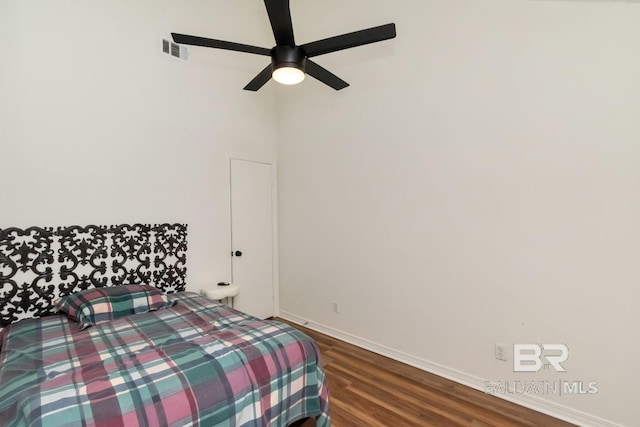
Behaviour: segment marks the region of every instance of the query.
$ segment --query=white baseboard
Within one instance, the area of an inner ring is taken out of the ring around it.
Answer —
[[[484,392],[487,380],[432,362],[356,336],[305,318],[280,309],[279,316],[284,319],[316,331],[390,358],[472,388]],[[511,402],[577,425],[587,427],[624,427],[619,424],[567,407],[530,394],[516,393],[495,394],[495,396]]]

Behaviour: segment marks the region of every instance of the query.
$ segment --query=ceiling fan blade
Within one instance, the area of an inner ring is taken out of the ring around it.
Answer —
[[[336,90],[340,90],[345,88],[349,86],[349,84],[316,63],[308,59],[307,58],[305,69],[307,74],[313,77],[331,87]]]
[[[312,57],[350,48],[377,42],[397,37],[396,36],[395,23],[392,23],[380,26],[341,35],[301,45],[308,57]]]
[[[289,0],[264,0],[275,39],[278,46],[284,45],[295,46],[292,22],[291,17]]]
[[[270,63],[266,68],[261,71],[251,82],[244,87],[244,90],[257,91],[263,86],[271,79],[272,75],[272,69]]]
[[[234,51],[257,54],[266,56],[270,56],[270,49],[248,45],[237,43],[188,35],[175,33],[171,33],[175,43],[181,44],[198,46],[229,50]]]

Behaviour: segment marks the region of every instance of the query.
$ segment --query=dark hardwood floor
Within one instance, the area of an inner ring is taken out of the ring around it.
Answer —
[[[319,346],[329,385],[332,422],[334,427],[353,427],[438,426],[472,426],[476,427],[499,426],[531,426],[560,427],[573,426],[567,423],[418,369],[278,318],[314,338]]]

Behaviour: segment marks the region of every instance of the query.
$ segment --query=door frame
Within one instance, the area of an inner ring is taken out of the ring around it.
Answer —
[[[271,184],[272,228],[272,275],[273,297],[273,317],[279,316],[280,312],[279,285],[279,277],[278,226],[278,197],[277,174],[277,166],[275,161],[263,161],[250,159],[239,157],[230,157],[228,170],[229,184],[228,188],[229,192],[229,242],[230,246],[228,251],[230,276],[233,284],[233,256],[232,258],[233,244],[232,203],[231,199],[232,195],[231,181],[232,165],[233,160],[264,164],[271,166]]]

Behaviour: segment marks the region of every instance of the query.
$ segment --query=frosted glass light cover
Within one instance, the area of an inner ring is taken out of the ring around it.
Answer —
[[[273,71],[272,76],[275,81],[282,84],[288,85],[292,85],[297,84],[303,81],[305,77],[305,73],[301,70],[297,68],[291,67],[282,67]]]

